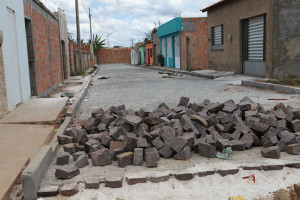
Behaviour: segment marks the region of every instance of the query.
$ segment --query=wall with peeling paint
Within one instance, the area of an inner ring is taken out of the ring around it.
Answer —
[[[290,75],[296,75],[300,76],[300,0],[273,0],[273,63],[273,77],[284,77]]]

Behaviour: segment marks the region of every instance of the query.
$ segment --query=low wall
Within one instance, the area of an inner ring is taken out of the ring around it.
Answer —
[[[97,53],[97,58],[98,64],[109,64],[122,63],[126,63],[130,64],[131,62],[131,49],[133,48],[101,48]]]

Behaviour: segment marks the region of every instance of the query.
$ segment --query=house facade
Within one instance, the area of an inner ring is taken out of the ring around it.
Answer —
[[[296,0],[287,1],[273,0],[222,0],[202,10],[202,12],[207,12],[208,36],[209,43],[208,48],[208,62],[209,68],[224,71],[233,71],[237,73],[271,78],[276,77],[281,77],[289,75],[300,75],[300,52],[299,48],[300,44],[300,2]]]
[[[160,49],[161,53],[164,58],[164,66],[172,68],[183,69],[187,70],[198,69],[207,69],[207,29],[206,18],[184,18],[178,17],[158,27],[158,36],[160,39]]]
[[[24,0],[25,26],[26,30],[27,48],[29,65],[31,93],[32,96],[46,96],[63,81],[64,73],[65,70],[63,68],[61,56],[61,41],[59,29],[59,22],[55,15],[38,0]],[[23,16],[23,22],[24,20],[24,14]]]
[[[146,64],[152,66],[153,66],[153,41],[150,41],[146,43],[147,55],[147,60]]]
[[[153,44],[153,65],[157,66],[158,65],[157,56],[161,53],[160,48],[160,39],[157,35],[157,32],[153,33],[152,32]]]
[[[24,11],[23,0],[1,0],[0,7],[0,28],[3,34],[0,34],[0,49],[2,49],[2,55],[0,50],[0,97],[1,102],[0,113],[0,117],[2,117],[9,111],[14,110],[17,105],[30,99],[31,92],[30,91],[30,83],[29,74],[28,57],[27,50],[25,26],[24,17]]]

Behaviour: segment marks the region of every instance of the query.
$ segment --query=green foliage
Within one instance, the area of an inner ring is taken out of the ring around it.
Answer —
[[[101,47],[102,49],[104,45],[107,45],[103,42],[107,41],[105,39],[101,40],[101,37],[103,36],[99,36],[96,34],[95,36],[93,33],[93,48],[95,53],[100,50]],[[89,40],[88,44],[89,44],[92,42]]]

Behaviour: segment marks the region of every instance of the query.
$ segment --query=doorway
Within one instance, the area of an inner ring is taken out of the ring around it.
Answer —
[[[25,18],[25,26],[27,43],[28,61],[29,66],[30,82],[31,92],[31,96],[37,96],[36,78],[36,74],[34,58],[34,48],[33,44],[32,27],[31,20]]]
[[[188,71],[191,70],[190,63],[190,39],[188,36],[186,39],[186,48],[187,62],[187,69]]]
[[[265,50],[266,41],[265,36],[266,38],[265,19],[265,15],[247,19],[242,21],[242,51],[243,69],[243,73],[245,74],[265,77],[266,65],[265,59],[266,55]]]

